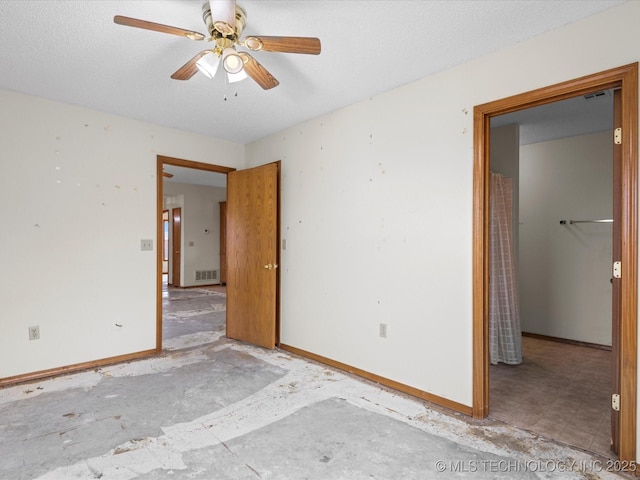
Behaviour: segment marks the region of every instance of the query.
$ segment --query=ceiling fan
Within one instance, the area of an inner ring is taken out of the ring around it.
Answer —
[[[220,62],[226,72],[229,82],[239,81],[249,76],[265,90],[273,88],[279,84],[278,80],[247,52],[236,50],[236,46],[241,46],[253,51],[262,51],[318,55],[321,50],[320,39],[312,37],[250,36],[240,38],[246,23],[246,14],[243,8],[236,4],[236,0],[209,0],[203,4],[201,12],[210,37],[198,32],[119,15],[114,16],[114,22],[117,24],[181,36],[197,41],[206,40],[214,44],[211,48],[201,51],[170,76],[177,80],[189,80],[198,70],[211,79],[215,76]]]

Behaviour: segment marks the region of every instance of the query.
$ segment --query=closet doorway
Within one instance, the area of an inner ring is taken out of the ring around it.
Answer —
[[[611,260],[620,256],[613,253],[614,117],[614,99],[620,91],[605,90],[491,118],[490,205],[491,214],[489,324],[490,350],[490,414],[492,418],[583,449],[610,458],[611,424],[610,408],[612,380],[612,290],[616,285],[611,280]],[[503,182],[508,182],[512,195],[502,198]]]
[[[623,266],[619,280],[620,299],[612,303],[620,308],[619,329],[613,328],[612,357],[619,378],[614,380],[621,399],[619,414],[611,416],[613,424],[619,427],[611,429],[614,447],[618,447],[619,460],[635,461],[636,445],[636,424],[637,296],[637,137],[638,104],[637,63],[475,107],[474,143],[475,147],[474,184],[474,384],[473,412],[475,417],[484,419],[489,413],[489,267],[490,226],[489,219],[490,126],[491,118],[510,113],[604,90],[620,89],[621,126],[623,133],[620,146],[621,152],[620,187],[616,200],[620,206],[620,221],[612,227],[620,230],[620,260]]]

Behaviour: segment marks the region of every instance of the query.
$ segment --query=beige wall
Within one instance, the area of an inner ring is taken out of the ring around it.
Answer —
[[[605,12],[503,50],[304,123],[247,145],[247,159],[251,166],[282,159],[282,237],[288,241],[282,257],[282,342],[470,406],[472,402],[472,225],[473,106],[582,76],[638,61],[640,2],[629,2]],[[388,339],[378,337],[378,324],[387,323]]]
[[[164,181],[163,193],[167,196],[182,196],[182,227],[183,231],[182,246],[182,261],[183,265],[181,286],[191,286],[218,283],[220,281],[196,281],[195,270],[220,270],[220,227],[219,202],[226,200],[226,188],[213,187]],[[170,202],[165,208],[170,209],[174,206]]]
[[[611,298],[612,224],[590,224],[560,225],[560,219],[612,219],[612,167],[612,131],[522,146],[520,160],[520,294],[520,306],[522,331],[606,345],[611,345]]]
[[[288,241],[282,256],[282,341],[466,405],[472,405],[472,313],[471,302],[473,106],[639,60],[640,2],[629,2],[600,14],[302,124],[248,145],[243,146],[1,91],[0,128],[3,169],[0,184],[2,229],[0,301],[5,307],[0,322],[0,377],[154,348],[155,253],[140,251],[140,238],[155,238],[155,154],[238,167],[282,160],[282,237]],[[39,323],[42,339],[28,342],[27,326]],[[378,337],[379,323],[387,323],[388,339]],[[117,321],[125,326],[116,330],[112,325]]]
[[[519,220],[520,164],[520,130],[518,124],[511,124],[500,127],[491,128],[490,137],[490,170],[512,179],[513,198],[512,199],[512,239],[513,243],[516,277],[518,279],[519,265]]]
[[[156,260],[157,236],[156,199],[156,154],[239,168],[244,166],[244,146],[6,91],[0,91],[0,143],[2,170],[0,177],[0,263],[3,273],[0,277],[0,304],[3,310],[0,320],[0,378],[136,352],[155,348]],[[28,341],[28,326],[39,325],[41,339]],[[154,239],[154,251],[140,251],[140,239]]]

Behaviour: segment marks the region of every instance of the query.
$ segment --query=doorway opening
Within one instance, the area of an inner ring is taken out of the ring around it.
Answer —
[[[608,89],[620,89],[620,121],[623,134],[621,139],[620,188],[618,196],[620,211],[618,228],[620,233],[620,260],[622,267],[619,282],[619,329],[614,328],[612,354],[620,402],[618,411],[612,415],[613,446],[621,461],[635,461],[636,449],[637,335],[637,234],[638,212],[637,199],[638,67],[636,63],[478,106],[474,110],[474,169],[473,272],[473,416],[484,419],[489,413],[489,312],[490,180],[490,122],[493,117]]]
[[[236,169],[221,166],[162,156],[157,156],[157,177],[158,243],[162,243],[163,248],[158,248],[157,269],[156,339],[156,351],[161,352],[163,348],[163,312],[163,300],[167,300],[171,292],[185,299],[190,295],[187,288],[180,293],[177,287],[197,286],[196,281],[203,285],[217,282],[218,269],[210,268],[210,264],[201,264],[203,257],[212,257],[208,243],[217,243],[212,234],[212,226],[206,220],[202,225],[193,221],[194,231],[190,233],[185,246],[185,235],[186,211],[184,207],[184,192],[173,191],[172,195],[165,201],[165,188],[164,184],[165,170],[173,169],[172,181],[180,182],[195,191],[201,189],[226,188],[226,174]],[[195,258],[195,264],[191,260],[185,269],[186,258]],[[200,235],[197,239],[193,241],[193,235]],[[188,249],[188,255],[183,254],[184,249]]]
[[[612,457],[610,402],[613,380],[612,364],[613,290],[611,271],[613,253],[614,141],[614,100],[620,92],[607,90],[491,118],[490,168],[491,172],[490,197],[491,220],[489,321],[490,351],[490,411],[493,418],[608,458]],[[508,184],[513,195],[501,198],[504,183]]]

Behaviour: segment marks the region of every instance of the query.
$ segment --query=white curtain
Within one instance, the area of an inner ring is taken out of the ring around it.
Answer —
[[[516,285],[515,270],[513,254],[512,223],[512,180],[491,172],[490,199],[490,237],[489,270],[490,279],[489,286],[489,337],[490,363],[495,364],[502,362],[508,364],[520,364],[522,360],[522,344]]]

